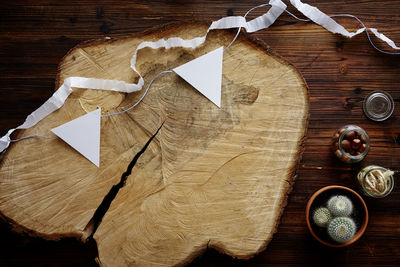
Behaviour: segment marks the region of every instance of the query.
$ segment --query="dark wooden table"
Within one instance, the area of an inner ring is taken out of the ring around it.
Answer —
[[[253,34],[269,44],[271,48],[290,61],[300,70],[308,84],[310,91],[310,119],[305,150],[298,171],[298,176],[277,232],[266,250],[249,261],[239,261],[211,250],[195,260],[192,266],[279,264],[354,264],[393,265],[400,263],[400,187],[398,182],[389,197],[380,200],[365,198],[370,214],[370,221],[366,232],[360,240],[347,248],[334,249],[322,246],[314,240],[306,228],[304,213],[306,202],[313,192],[326,185],[336,184],[357,188],[353,177],[361,167],[370,164],[377,164],[399,171],[400,164],[400,56],[390,56],[379,53],[370,46],[364,33],[350,40],[330,33],[315,24],[297,21],[284,14],[272,27]],[[0,136],[5,134],[6,130],[22,123],[26,116],[40,105],[52,94],[58,65],[62,57],[73,47],[83,41],[109,36],[117,38],[141,31],[163,23],[196,19],[211,21],[227,15],[241,15],[261,1],[214,1],[210,0],[194,1],[44,1],[0,1]],[[96,266],[94,259],[97,254],[95,241],[83,244],[73,239],[66,239],[56,242],[14,233],[8,224],[0,222],[0,266]],[[375,1],[321,0],[306,2],[316,6],[326,13],[333,14],[349,13],[358,16],[368,26],[377,28],[400,44],[400,1]],[[371,139],[372,147],[365,161],[360,164],[351,166],[342,164],[333,157],[329,150],[329,140],[335,129],[346,124],[356,124],[366,129]],[[392,117],[383,123],[372,122],[363,115],[362,100],[369,92],[377,89],[384,90],[392,95],[397,106]],[[350,19],[340,19],[341,23],[353,29],[359,28],[357,23]],[[387,48],[382,42],[377,41],[378,47]],[[261,14],[261,10],[254,12],[254,16]],[[292,6],[288,8],[299,16]]]

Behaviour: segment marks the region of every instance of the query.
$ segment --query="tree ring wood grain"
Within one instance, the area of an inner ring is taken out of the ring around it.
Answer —
[[[188,263],[207,248],[211,247],[235,257],[246,259],[265,249],[275,231],[293,183],[295,170],[302,153],[307,126],[309,105],[307,85],[295,67],[269,50],[262,42],[242,34],[224,55],[223,69],[222,108],[218,108],[175,74],[163,76],[156,81],[142,103],[126,114],[102,119],[101,142],[101,168],[97,168],[60,140],[30,139],[11,145],[0,164],[0,215],[14,224],[16,228],[50,239],[73,235],[82,239],[92,235],[98,245],[100,265],[107,266],[146,265],[176,265]],[[162,27],[134,36],[116,40],[100,40],[79,45],[70,51],[60,64],[56,88],[65,77],[76,76],[123,80],[129,82],[137,81],[137,77],[130,68],[130,59],[136,46],[142,41],[177,36],[187,39],[203,35],[207,28],[205,23],[182,23]],[[132,105],[144,92],[128,94],[76,89],[62,108],[45,119],[32,129],[18,132],[16,137],[37,134],[48,135],[50,129],[100,107],[107,113],[116,112]],[[147,82],[162,70],[171,69],[232,41],[233,33],[229,31],[214,31],[209,33],[206,43],[195,49],[144,49],[138,53],[137,67]],[[108,192],[117,184],[122,185],[105,214],[94,228],[92,219]],[[126,173],[128,166],[128,173],[121,184],[121,174]]]

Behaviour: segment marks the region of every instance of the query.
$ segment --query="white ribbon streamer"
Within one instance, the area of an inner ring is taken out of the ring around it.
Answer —
[[[37,109],[29,115],[27,117],[24,123],[16,128],[9,130],[5,136],[0,139],[0,152],[4,151],[9,145],[11,141],[10,136],[15,130],[20,129],[27,129],[35,125],[44,118],[53,112],[61,107],[65,102],[68,97],[72,92],[72,87],[80,88],[84,88],[116,91],[130,93],[141,89],[142,88],[135,84],[128,84],[122,81],[112,80],[107,80],[91,78],[77,77],[69,77],[64,80],[63,85],[43,104]]]
[[[256,18],[248,22],[247,25],[246,31],[250,33],[253,32],[270,27],[276,20],[286,9],[287,7],[285,3],[284,3],[280,0],[271,0],[268,4],[272,6],[271,7],[268,12],[263,15]],[[245,14],[247,15],[253,9],[251,9]]]
[[[400,48],[400,47],[396,46],[394,42],[383,34],[378,32],[379,31],[375,28],[369,28],[369,29],[376,37],[385,42],[394,49],[395,49],[399,50]]]
[[[267,28],[272,25],[281,14],[285,11],[295,18],[304,21],[286,10],[286,5],[280,0],[270,0],[268,4],[263,4],[249,10],[246,15],[256,8],[268,5],[271,6],[268,12],[248,22],[245,17],[237,16],[224,17],[219,20],[212,23],[204,36],[198,37],[188,40],[177,37],[173,37],[166,40],[162,39],[154,42],[146,41],[139,44],[134,53],[131,59],[131,67],[139,76],[138,83],[132,84],[121,81],[79,77],[70,77],[64,80],[63,85],[41,106],[27,117],[24,123],[16,128],[9,130],[6,135],[0,138],[0,153],[4,151],[10,144],[10,136],[16,129],[26,129],[34,126],[41,120],[62,106],[68,97],[72,92],[72,87],[102,90],[108,90],[126,93],[129,93],[141,90],[144,84],[144,79],[136,68],[136,61],[138,51],[146,47],[157,49],[163,47],[167,49],[174,47],[195,48],[204,43],[209,31],[217,29],[244,28],[250,33]],[[389,54],[399,54],[397,53],[385,52],[375,46],[368,35],[367,28],[359,19],[351,15],[336,15],[339,16],[346,16],[355,18],[363,27],[354,32],[347,31],[343,26],[339,24],[329,16],[322,12],[317,8],[303,3],[299,0],[290,0],[292,5],[312,21],[333,33],[338,33],[344,36],[351,38],[365,31],[373,47],[381,52]],[[385,42],[394,49],[400,49],[395,43],[384,35],[380,33],[374,28],[369,28],[376,37]],[[124,112],[118,112],[113,114],[103,115],[103,117],[120,114]],[[33,135],[32,137],[43,137],[41,136]],[[30,137],[26,137],[20,139],[25,139]]]
[[[6,135],[0,139],[0,152],[4,151],[9,145],[11,141],[10,136],[16,129],[26,129],[34,126],[41,120],[62,106],[68,97],[72,92],[72,87],[115,91],[128,93],[141,90],[144,84],[143,78],[136,68],[136,60],[138,51],[146,47],[157,49],[163,47],[167,49],[174,47],[195,48],[204,43],[207,35],[210,30],[218,29],[235,28],[244,27],[250,31],[254,31],[266,28],[270,26],[285,9],[286,5],[279,0],[271,0],[270,3],[274,3],[282,8],[272,8],[260,18],[247,23],[244,17],[228,17],[212,23],[204,36],[188,40],[177,37],[173,37],[166,40],[162,39],[154,42],[146,41],[139,44],[134,53],[131,59],[131,67],[139,76],[139,80],[137,84],[130,84],[120,81],[78,77],[70,77],[64,80],[64,84],[41,106],[27,117],[24,123],[16,128],[9,130]]]
[[[350,32],[346,30],[343,26],[339,24],[330,17],[324,13],[317,8],[303,3],[299,0],[290,0],[291,4],[299,11],[304,15],[317,24],[320,25],[329,31],[333,33],[338,33],[350,38],[364,31],[366,29],[360,29],[355,32]]]
[[[323,27],[329,31],[333,33],[338,33],[349,38],[351,38],[369,29],[376,37],[388,44],[391,48],[399,50],[400,47],[396,46],[394,42],[383,34],[379,33],[377,29],[373,28],[367,28],[357,17],[348,14],[338,15],[329,16],[322,12],[317,8],[303,3],[299,0],[290,0],[291,4],[299,11],[308,18],[317,24]],[[343,26],[334,21],[331,17],[338,17],[343,16],[355,18],[363,27],[359,29],[355,32],[350,32],[346,30]],[[372,46],[379,51],[384,53],[391,54],[398,54],[383,51],[379,49],[375,46],[367,33],[367,35]]]

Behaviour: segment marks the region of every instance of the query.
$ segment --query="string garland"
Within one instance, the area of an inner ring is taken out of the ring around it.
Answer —
[[[134,104],[128,108],[122,111],[110,114],[106,114],[101,116],[102,118],[104,117],[108,117],[116,115],[119,115],[127,112],[134,108],[136,106],[143,100],[151,86],[156,79],[163,74],[167,73],[171,73],[174,72],[170,70],[166,70],[159,73],[151,80],[146,89],[144,93],[140,99]],[[55,139],[59,137],[57,136],[51,136],[33,135],[29,135],[31,136],[27,136],[17,139],[13,139],[9,141],[12,142],[19,142],[17,141],[25,140],[31,138],[38,138]]]
[[[110,114],[106,114],[101,116],[102,118],[104,117],[108,117],[118,115],[125,113],[129,111],[139,104],[144,98],[148,92],[151,86],[155,80],[163,74],[169,73],[173,73],[173,71],[171,70],[166,70],[159,73],[151,80],[146,89],[144,93],[140,99],[134,104],[128,108],[120,112],[118,112]]]
[[[348,17],[353,18],[363,27],[359,30],[363,29],[365,32],[369,42],[374,49],[382,53],[392,55],[400,55],[400,52],[393,52],[385,51],[377,47],[372,40],[370,34],[368,33],[368,29],[372,31],[375,34],[380,34],[373,28],[367,28],[363,22],[357,17],[353,15],[349,14],[338,14],[336,15],[332,15],[328,16],[331,18],[336,17]],[[245,13],[244,18],[246,18],[249,13],[254,10],[259,8],[268,6],[270,7],[274,6],[271,4],[262,4],[257,6],[250,9]],[[287,14],[300,21],[306,22],[310,22],[312,20],[310,19],[303,19],[298,17],[289,11],[285,9],[283,11],[287,13]],[[238,37],[242,28],[243,27],[239,27],[237,32],[233,40],[232,41],[225,49],[226,50],[233,44]],[[279,8],[281,7],[275,6]]]
[[[274,23],[281,14],[285,12],[297,20],[305,22],[313,21],[333,33],[338,33],[350,38],[365,31],[369,42],[374,49],[382,53],[390,55],[400,55],[400,52],[395,52],[385,51],[377,47],[372,40],[368,31],[371,31],[376,37],[385,42],[394,49],[400,49],[394,42],[374,28],[367,28],[363,22],[355,16],[350,14],[341,14],[328,16],[315,7],[303,3],[299,0],[290,0],[291,4],[309,19],[302,19],[285,9],[288,7],[280,0],[270,0],[269,3],[259,5],[248,10],[244,16],[235,16],[225,17],[212,23],[204,36],[198,37],[188,40],[177,37],[173,37],[166,40],[161,39],[155,42],[145,41],[139,44],[134,53],[131,59],[131,69],[138,74],[140,80],[135,84],[131,84],[121,81],[79,77],[70,77],[64,80],[63,84],[53,95],[49,100],[27,117],[26,121],[21,125],[14,129],[10,129],[7,134],[0,139],[0,154],[8,147],[11,142],[16,142],[36,137],[41,138],[54,139],[58,136],[29,135],[18,139],[11,140],[10,135],[17,129],[26,129],[35,125],[42,119],[61,107],[72,92],[72,87],[102,90],[108,90],[120,92],[129,93],[141,90],[144,84],[143,78],[136,68],[136,60],[138,51],[146,47],[157,49],[161,47],[168,49],[174,47],[195,48],[204,43],[210,30],[220,29],[239,28],[231,43],[224,49],[224,53],[235,42],[243,27],[249,33],[267,28]],[[349,17],[354,19],[363,27],[354,32],[349,32],[342,26],[332,19],[335,17]],[[122,114],[131,110],[143,100],[154,81],[163,74],[172,73],[172,70],[167,70],[159,73],[150,81],[143,95],[137,102],[127,109],[116,113],[102,115],[101,117],[108,117]],[[267,6],[270,7],[269,11],[262,15],[248,22],[246,20],[247,15],[256,9]]]

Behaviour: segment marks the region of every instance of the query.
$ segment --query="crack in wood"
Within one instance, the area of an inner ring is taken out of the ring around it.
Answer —
[[[93,216],[83,231],[82,241],[85,241],[92,238],[101,223],[103,218],[111,205],[112,202],[116,197],[120,189],[125,186],[126,180],[131,174],[134,167],[141,156],[147,149],[150,144],[163,126],[164,121],[157,130],[149,139],[143,147],[134,157],[128,166],[126,171],[122,175],[119,183],[114,185],[110,190],[96,210]]]

